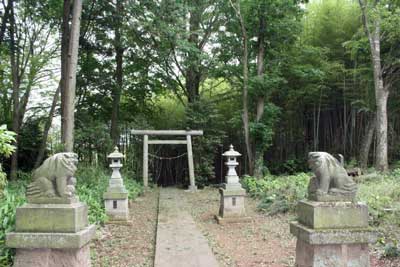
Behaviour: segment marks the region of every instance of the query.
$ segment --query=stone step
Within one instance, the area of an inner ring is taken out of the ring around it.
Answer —
[[[182,199],[179,199],[177,189],[173,188],[163,188],[160,190],[158,222],[157,229],[155,261],[154,266],[157,267],[215,267],[219,266],[217,261],[210,248],[206,239],[197,227],[192,217],[186,209]]]

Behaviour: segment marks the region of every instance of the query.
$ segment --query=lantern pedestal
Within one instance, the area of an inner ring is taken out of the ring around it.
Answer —
[[[103,198],[105,202],[105,210],[107,215],[109,219],[107,223],[129,224],[129,217],[128,196],[128,192],[124,186],[122,177],[119,170],[122,167],[121,160],[124,157],[123,154],[119,152],[117,146],[114,152],[107,157],[112,160],[110,166],[113,170],[107,191],[103,194]]]
[[[224,185],[225,188],[219,188],[220,198],[220,204],[219,215],[215,216],[216,219],[219,224],[231,223],[242,222],[247,222],[251,220],[249,217],[246,217],[244,202],[246,194],[246,192],[239,184],[238,188],[230,188]]]
[[[228,158],[225,164],[228,168],[228,172],[225,178],[227,182],[219,189],[220,197],[220,205],[219,214],[215,216],[216,219],[219,224],[232,223],[243,222],[247,222],[251,220],[249,217],[246,217],[245,210],[245,205],[244,205],[246,193],[239,182],[239,178],[237,174],[235,169],[238,164],[236,158],[242,155],[234,150],[231,144],[230,150],[224,153],[223,156]]]
[[[108,223],[112,223],[116,221],[127,221],[129,220],[128,197],[128,191],[127,193],[125,189],[125,192],[107,192],[103,194],[103,196],[105,203],[105,210],[107,215],[109,219]]]

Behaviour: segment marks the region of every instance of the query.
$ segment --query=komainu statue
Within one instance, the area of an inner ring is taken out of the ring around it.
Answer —
[[[348,176],[347,172],[337,159],[328,153],[324,152],[309,152],[308,163],[315,175],[310,181],[308,189],[308,196],[309,200],[320,201],[354,201],[357,190],[357,185],[350,176]]]
[[[26,194],[29,202],[32,203],[52,203],[56,204],[69,203],[75,199],[75,187],[76,179],[74,178],[74,174],[77,168],[78,158],[75,153],[58,153],[45,160],[42,165],[33,172],[32,182],[28,185]]]

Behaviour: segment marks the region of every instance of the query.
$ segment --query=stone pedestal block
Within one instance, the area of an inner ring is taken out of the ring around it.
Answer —
[[[369,267],[369,255],[368,244],[376,242],[377,237],[375,232],[368,227],[368,215],[367,206],[363,204],[357,204],[349,202],[325,202],[301,201],[298,205],[298,215],[299,221],[290,223],[290,232],[297,237],[296,254],[296,267]]]
[[[79,249],[17,249],[14,265],[14,267],[26,267],[30,266],[39,267],[76,267],[89,266],[91,265],[90,256],[90,250],[89,245],[85,245],[85,246]]]
[[[50,267],[61,266],[84,267],[90,266],[90,254],[89,243],[95,234],[95,225],[88,225],[87,212],[87,206],[80,202],[72,204],[34,204],[28,203],[17,209],[16,222],[16,231],[6,234],[6,245],[12,248],[16,248],[16,256],[14,266],[19,267]]]
[[[296,246],[296,267],[312,267],[316,266],[325,267],[336,267],[340,266],[351,267],[366,267],[370,266],[368,244],[342,244],[320,245],[311,245],[299,239]]]
[[[219,215],[215,217],[219,223],[242,222],[251,220],[246,216],[245,211],[244,201],[246,192],[243,188],[239,187],[232,187],[235,189],[225,189],[228,187],[224,186],[225,188],[219,188],[220,196],[220,204]]]
[[[16,232],[70,232],[72,233],[77,232],[85,228],[88,224],[88,220],[87,213],[88,213],[87,206],[79,202],[72,204],[48,204],[44,205],[27,203],[17,209],[16,214]]]
[[[103,194],[103,198],[105,202],[105,209],[106,213],[109,218],[108,222],[111,223],[115,221],[128,221],[129,219],[128,195],[128,192],[123,185],[120,187],[109,187],[107,191]]]
[[[313,229],[333,229],[356,228],[368,227],[368,209],[366,205],[367,204],[347,202],[326,202],[304,201],[300,201],[297,206],[298,214],[298,219],[300,223]]]
[[[105,207],[106,213],[109,218],[109,222],[118,221],[128,221],[129,219],[128,196],[124,197],[126,198],[119,198],[121,199],[113,198],[104,198],[105,202]]]

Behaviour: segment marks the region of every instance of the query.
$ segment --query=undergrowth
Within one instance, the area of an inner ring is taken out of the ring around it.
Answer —
[[[90,224],[103,225],[107,218],[105,213],[104,202],[102,196],[106,190],[108,185],[110,176],[109,172],[101,168],[89,167],[80,167],[75,175],[77,179],[76,191],[80,200],[88,205],[88,215]],[[31,174],[20,172],[17,181],[13,181],[8,183],[4,190],[3,195],[0,199],[0,267],[11,266],[14,250],[10,249],[5,246],[5,234],[14,230],[16,209],[26,202],[25,193],[25,189],[30,180]],[[142,186],[131,177],[124,177],[124,183],[129,193],[129,199],[135,199],[142,191]]]
[[[378,243],[382,245],[383,251],[383,255],[389,257],[400,256],[400,250],[399,242],[400,238],[400,168],[394,170],[387,174],[366,175],[367,179],[362,178],[358,179],[358,186],[357,201],[367,203],[370,217],[369,222],[379,233]],[[294,211],[298,201],[306,198],[308,183],[312,174],[300,173],[296,175],[284,176],[278,176],[268,175],[261,179],[246,176],[242,179],[242,183],[249,195],[260,200],[258,207],[259,210],[270,215],[292,211]]]
[[[260,203],[258,209],[265,212],[270,215],[294,210],[298,200],[305,198],[308,184],[310,177],[307,173],[300,173],[296,175],[280,176],[268,175],[261,179],[259,179],[246,175],[242,181],[243,185],[249,194],[253,197],[260,198]]]

